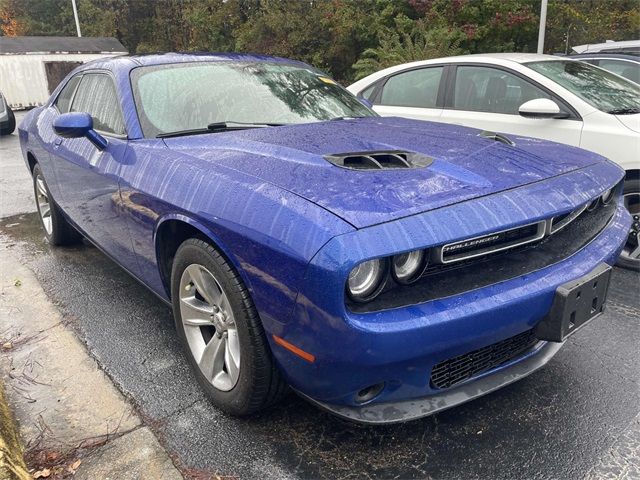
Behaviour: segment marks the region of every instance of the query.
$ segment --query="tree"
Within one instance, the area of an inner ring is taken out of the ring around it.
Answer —
[[[444,25],[430,27],[423,21],[411,23],[406,17],[398,19],[398,25],[405,24],[405,26],[394,29],[388,29],[381,34],[379,46],[365,50],[361,59],[353,65],[357,73],[356,78],[362,78],[378,70],[402,63],[461,54],[463,51],[460,46],[466,35],[462,30],[450,28]]]
[[[300,59],[324,70],[346,83],[373,70],[408,61],[455,54],[509,51],[530,52],[536,50],[540,0],[78,0],[79,19],[84,36],[114,36],[132,53],[163,51],[236,51],[262,53]],[[640,11],[637,0],[550,0],[545,47],[546,52],[558,52],[577,44],[637,38],[640,32]],[[76,35],[70,0],[0,0],[0,35]]]

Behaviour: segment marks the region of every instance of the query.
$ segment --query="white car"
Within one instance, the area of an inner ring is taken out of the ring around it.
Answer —
[[[634,225],[619,263],[640,270],[640,248],[637,243],[640,227],[640,86],[619,76],[589,64],[562,57],[534,54],[498,53],[459,56],[415,62],[396,66],[377,72],[349,86],[348,90],[372,103],[375,111],[384,116],[398,116],[456,124],[507,134],[517,143],[517,135],[545,139],[581,147],[598,153],[616,162],[626,170],[625,201],[634,218]]]
[[[613,41],[609,40],[603,43],[579,45],[572,47],[572,53],[580,54],[587,53],[611,53],[634,54],[640,53],[640,40],[620,41]]]

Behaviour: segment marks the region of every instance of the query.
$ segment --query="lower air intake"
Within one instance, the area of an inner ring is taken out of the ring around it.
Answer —
[[[530,330],[488,346],[441,362],[434,366],[431,373],[431,383],[434,388],[443,389],[451,387],[475,376],[495,368],[516,358],[532,348],[538,341],[532,330]]]

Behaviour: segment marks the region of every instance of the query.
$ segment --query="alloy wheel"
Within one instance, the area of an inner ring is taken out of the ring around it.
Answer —
[[[183,272],[180,282],[179,306],[182,323],[189,348],[201,372],[216,389],[223,391],[229,391],[237,384],[240,371],[240,344],[234,316],[227,296],[220,283],[203,265],[191,264]]]
[[[53,229],[50,199],[44,179],[41,174],[37,174],[35,181],[36,189],[36,199],[38,212],[44,228],[48,236],[52,235]]]
[[[636,192],[630,192],[623,195],[625,206],[632,216],[632,226],[631,226],[627,242],[624,247],[621,256],[630,261],[640,263],[640,193]]]

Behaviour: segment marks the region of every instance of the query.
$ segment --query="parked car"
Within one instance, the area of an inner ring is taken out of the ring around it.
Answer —
[[[640,270],[640,249],[637,244],[640,227],[640,86],[588,64],[561,57],[532,54],[514,54],[504,53],[460,56],[416,62],[392,67],[373,74],[347,87],[351,92],[371,101],[376,112],[386,116],[398,116],[456,124],[508,134],[517,145],[520,134],[581,147],[603,155],[622,166],[626,170],[625,201],[635,220],[619,262],[623,266]]]
[[[579,45],[572,47],[572,53],[578,54],[589,53],[610,53],[631,54],[640,55],[640,40],[614,41],[609,40],[603,43]]]
[[[14,114],[1,92],[0,93],[0,135],[7,135],[12,134],[15,129],[16,123]]]
[[[94,61],[78,68],[57,88],[45,106],[30,111],[19,128],[22,150],[33,180],[38,212],[47,240],[53,245],[69,244],[83,234],[173,309],[177,332],[196,377],[215,405],[235,415],[250,414],[279,400],[288,385],[312,402],[342,417],[365,423],[398,422],[427,415],[472,399],[524,377],[548,362],[569,335],[603,312],[611,268],[627,237],[631,219],[621,202],[623,169],[595,153],[536,139],[518,138],[518,145],[462,127],[397,118],[381,118],[322,72],[297,61],[237,54],[201,55],[165,54]]]
[[[610,53],[586,53],[582,54],[571,55],[571,59],[582,61],[592,64],[628,79],[640,85],[640,55],[608,54]]]

